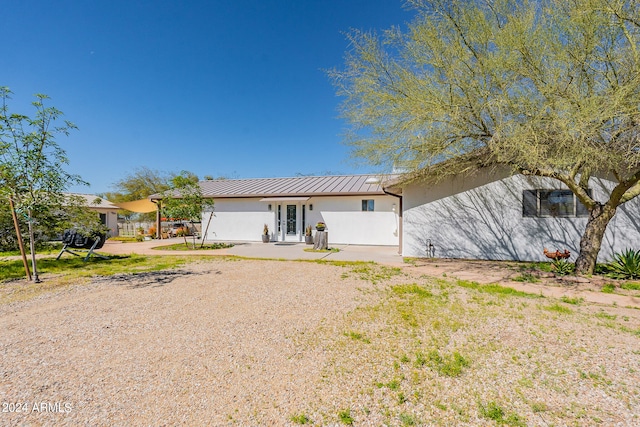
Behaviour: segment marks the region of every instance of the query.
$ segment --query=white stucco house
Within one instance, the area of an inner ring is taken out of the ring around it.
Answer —
[[[330,244],[378,245],[395,246],[403,257],[421,257],[537,261],[546,261],[543,250],[570,250],[573,261],[578,254],[580,241],[589,214],[574,195],[557,180],[511,173],[507,170],[482,169],[471,175],[451,177],[435,184],[409,180],[400,175],[356,175],[274,178],[209,180],[199,182],[203,195],[214,200],[215,210],[202,213],[202,231],[205,239],[216,241],[260,241],[264,225],[268,225],[271,242],[303,242],[305,227],[321,221],[326,223]],[[599,262],[611,260],[613,254],[629,248],[640,249],[640,198],[620,206],[607,229],[599,256]],[[588,188],[597,200],[605,202],[614,182],[601,178],[591,178]]]
[[[199,183],[204,196],[215,201],[214,212],[202,212],[202,231],[206,240],[239,241],[259,241],[265,224],[267,224],[272,242],[303,242],[306,225],[313,225],[315,234],[315,223],[322,221],[327,225],[330,244],[386,245],[397,246],[399,242],[400,228],[399,220],[400,198],[385,193],[383,186],[385,177],[373,175],[345,175],[281,178],[207,180]]]
[[[533,261],[549,260],[543,254],[544,247],[553,251],[566,249],[572,252],[571,261],[578,255],[580,239],[588,218],[588,212],[571,192],[557,180],[510,173],[506,171],[484,169],[469,177],[456,176],[432,185],[416,182],[403,183],[401,179],[386,186],[387,191],[402,196],[402,226],[401,247],[403,257],[427,257]],[[599,256],[599,262],[610,260],[613,254],[627,248],[640,249],[640,200],[636,198],[620,207],[607,229]],[[591,178],[589,188],[596,199],[604,203],[608,198],[608,191],[615,184],[605,179]]]

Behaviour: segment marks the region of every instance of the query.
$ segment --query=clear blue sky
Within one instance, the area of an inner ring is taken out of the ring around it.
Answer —
[[[12,111],[30,115],[34,92],[50,95],[52,103],[80,128],[69,137],[57,139],[69,156],[68,172],[77,173],[92,185],[73,189],[95,194],[112,190],[112,184],[143,166],[167,172],[191,171],[199,175],[225,176],[236,178],[292,176],[297,174],[364,173],[375,171],[372,167],[355,167],[341,138],[347,124],[338,117],[339,99],[324,70],[342,66],[348,45],[344,35],[350,28],[381,30],[411,21],[413,13],[403,8],[403,0],[212,0],[208,1],[128,0],[49,1],[0,0],[2,53],[0,61],[0,84],[13,90]]]

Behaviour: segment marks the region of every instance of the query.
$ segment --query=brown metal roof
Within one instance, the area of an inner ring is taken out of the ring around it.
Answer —
[[[345,175],[341,176],[323,176],[280,178],[232,179],[199,181],[204,197],[219,198],[269,197],[316,196],[376,195],[383,195],[382,184],[386,181],[395,177],[395,175]]]

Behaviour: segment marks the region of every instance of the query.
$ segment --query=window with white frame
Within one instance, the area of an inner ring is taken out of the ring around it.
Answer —
[[[523,190],[523,217],[582,217],[590,215],[587,209],[570,190],[556,190],[539,189],[535,190]],[[591,190],[587,191],[591,194]]]
[[[374,200],[370,199],[366,200],[362,200],[362,211],[374,211]]]

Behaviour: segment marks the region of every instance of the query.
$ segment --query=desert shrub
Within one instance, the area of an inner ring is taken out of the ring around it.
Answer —
[[[552,262],[552,271],[558,276],[563,276],[571,274],[574,272],[575,266],[574,264],[566,260],[562,259],[557,259]]]
[[[608,273],[610,277],[631,279],[640,278],[640,251],[631,249],[627,249],[622,252],[614,254],[613,261],[607,265]]]

